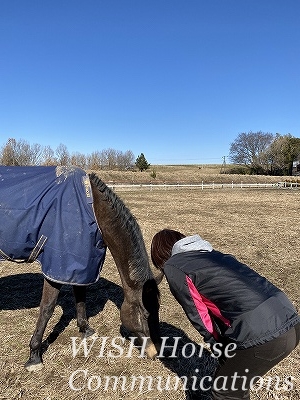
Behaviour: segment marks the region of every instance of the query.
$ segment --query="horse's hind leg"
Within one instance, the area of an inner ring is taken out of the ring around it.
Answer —
[[[40,306],[39,316],[37,322],[35,331],[31,339],[30,344],[30,356],[28,360],[25,365],[25,368],[29,371],[37,371],[43,368],[41,348],[43,335],[46,328],[48,322],[52,315],[57,301],[58,295],[62,285],[44,279],[43,291]]]
[[[86,313],[86,287],[84,286],[73,286],[73,290],[76,303],[77,319],[77,325],[79,328],[79,332],[81,332],[82,333],[84,337],[89,337],[96,333],[95,332],[90,326],[89,326]]]

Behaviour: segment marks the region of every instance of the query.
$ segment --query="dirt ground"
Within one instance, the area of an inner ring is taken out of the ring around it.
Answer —
[[[81,350],[74,356],[72,343],[79,343],[71,288],[64,285],[54,314],[45,333],[44,354],[44,370],[29,374],[23,367],[29,353],[28,344],[35,327],[43,281],[38,264],[23,264],[0,263],[0,399],[70,400],[77,399],[137,399],[182,400],[191,398],[184,386],[184,377],[210,376],[216,365],[203,343],[200,336],[187,320],[182,310],[172,297],[165,280],[160,284],[161,298],[160,317],[162,336],[181,337],[179,344],[180,349],[187,343],[197,350],[191,358],[180,356],[174,359],[162,359],[150,360],[141,358],[138,350],[134,349],[131,357],[126,357],[130,349],[130,341],[121,342],[119,310],[123,297],[120,279],[109,251],[99,281],[88,289],[87,307],[91,326],[96,329],[99,336],[87,357]],[[141,227],[148,252],[152,236],[159,230],[165,227],[176,229],[188,234],[198,233],[217,249],[232,254],[266,277],[286,293],[299,311],[299,236],[300,216],[299,212],[300,190],[235,189],[231,190],[193,190],[157,190],[119,191],[118,194],[136,217]],[[300,399],[300,351],[299,346],[292,354],[269,372],[270,388],[267,380],[262,383],[262,387],[252,391],[250,399],[266,399],[295,400]],[[110,342],[117,336],[125,353],[120,357],[112,357]],[[149,386],[150,379],[142,386],[131,387],[133,380],[140,376],[153,377],[153,385]],[[105,384],[107,376],[119,378],[119,382],[126,382],[126,386]],[[293,390],[286,391],[282,382],[292,376]],[[108,337],[107,346],[103,347],[103,337]],[[201,398],[205,400],[210,398],[203,393]],[[280,381],[276,388],[276,378]]]

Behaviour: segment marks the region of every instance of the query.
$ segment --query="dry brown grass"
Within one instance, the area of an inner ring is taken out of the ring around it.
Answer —
[[[79,356],[72,358],[71,337],[78,336],[74,314],[72,293],[68,285],[63,288],[55,313],[48,326],[45,337],[50,336],[50,345],[44,353],[45,369],[38,373],[27,373],[22,366],[28,356],[28,344],[35,325],[42,285],[39,264],[23,265],[13,265],[3,262],[0,266],[0,327],[0,399],[52,400],[65,399],[141,399],[182,400],[188,398],[183,390],[160,391],[156,389],[149,391],[122,391],[120,386],[116,391],[97,390],[93,392],[86,389],[76,392],[71,390],[68,382],[72,373],[78,369],[88,369],[88,377],[95,375],[102,377],[109,375],[129,377],[138,375],[161,376],[166,381],[169,376],[173,384],[177,376],[194,374],[197,367],[203,373],[209,374],[215,368],[207,352],[202,358],[163,360],[151,360],[139,358],[139,352],[135,351],[132,358],[98,358],[100,345],[93,349],[89,357]],[[152,235],[165,226],[180,230],[188,234],[198,233],[211,242],[215,248],[225,252],[230,252],[265,276],[286,292],[295,305],[299,308],[299,209],[300,191],[292,190],[179,190],[166,190],[123,192],[117,192],[138,219],[149,251]],[[123,297],[119,277],[112,259],[108,252],[100,281],[89,288],[87,305],[91,324],[97,331],[99,336],[115,337],[120,335],[119,308]],[[161,309],[160,316],[163,336],[182,336],[186,342],[203,343],[201,337],[190,324],[170,293],[165,280],[161,285]],[[274,400],[300,399],[299,376],[300,347],[271,371],[268,376],[280,376],[281,380],[290,375],[295,377],[294,390],[290,392],[260,390],[251,394],[251,399]],[[127,341],[124,350],[130,348]],[[54,334],[50,335],[55,326]]]
[[[118,183],[161,183],[205,183],[232,183],[230,182],[238,183],[242,182],[247,183],[275,183],[283,181],[287,181],[300,182],[300,177],[283,177],[256,175],[244,175],[220,173],[222,169],[222,165],[205,165],[201,166],[195,165],[155,165],[150,167],[147,171],[109,171],[101,170],[101,176],[104,181]],[[155,178],[153,177],[153,173],[155,173]]]

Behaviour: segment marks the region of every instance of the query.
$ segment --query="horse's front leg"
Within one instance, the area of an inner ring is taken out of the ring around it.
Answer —
[[[84,286],[73,286],[73,290],[76,303],[77,319],[77,325],[79,328],[79,332],[81,332],[84,338],[85,337],[89,337],[95,334],[95,331],[89,326],[87,317],[86,312],[86,287]]]
[[[37,371],[43,368],[41,349],[43,335],[46,328],[48,322],[52,315],[57,301],[58,295],[62,285],[44,279],[43,291],[40,306],[39,316],[37,322],[35,331],[31,339],[30,344],[30,356],[28,360],[25,365],[25,368],[29,371]]]

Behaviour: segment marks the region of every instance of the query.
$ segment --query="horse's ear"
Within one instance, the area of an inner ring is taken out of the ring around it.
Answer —
[[[161,282],[164,276],[164,274],[162,270],[155,278],[156,283],[158,286]]]

